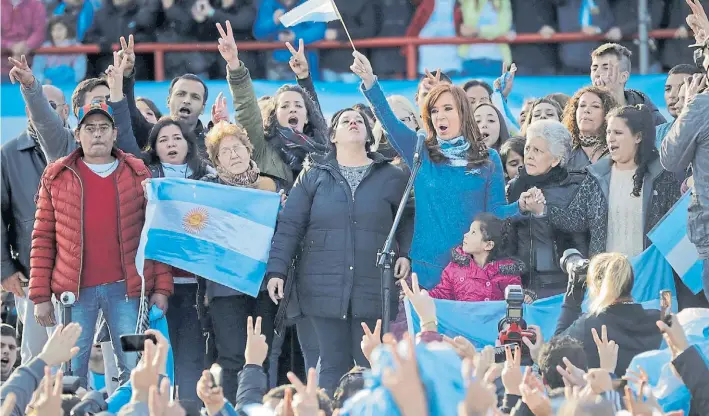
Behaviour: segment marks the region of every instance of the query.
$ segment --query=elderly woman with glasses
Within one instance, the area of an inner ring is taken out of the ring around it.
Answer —
[[[508,189],[508,201],[517,201],[522,193],[536,187],[542,190],[549,203],[565,206],[569,204],[586,175],[578,173],[570,173],[565,166],[569,159],[572,140],[570,133],[558,120],[539,120],[530,124],[527,129],[527,137],[524,150],[524,166],[520,169],[517,177],[510,181]],[[546,297],[565,292],[567,279],[565,272],[560,268],[558,260],[567,248],[576,248],[585,254],[587,250],[586,234],[582,232],[574,233],[561,231],[554,228],[547,218],[527,216],[520,220],[512,223],[510,236],[511,254],[524,261],[528,266],[528,272],[523,278],[524,287],[532,291],[539,297]]]

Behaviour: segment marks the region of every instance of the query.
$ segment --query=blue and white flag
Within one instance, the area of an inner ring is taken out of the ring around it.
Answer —
[[[673,207],[650,232],[648,236],[653,243],[663,255],[687,287],[695,294],[699,293],[702,289],[702,262],[699,258],[695,245],[687,237],[687,215],[691,194],[687,191]]]
[[[328,22],[339,19],[333,0],[309,0],[298,6],[281,16],[280,21],[285,27],[291,27],[303,22]]]
[[[506,313],[506,301],[464,302],[435,299],[438,331],[443,334],[452,337],[460,335],[472,342],[478,349],[488,345],[494,345],[498,335],[498,322]],[[673,294],[673,307],[676,311],[677,300],[672,269],[654,246],[650,246],[646,251],[631,259],[635,276],[632,294],[635,301],[641,303],[647,309],[659,309],[659,295],[661,290],[671,290]],[[560,313],[564,294],[538,300],[531,304],[523,304],[523,315],[527,324],[539,326],[546,341],[553,336]],[[419,317],[413,312],[408,299],[405,303],[409,333],[415,334],[420,331]]]
[[[136,259],[137,269],[142,276],[144,259],[152,259],[184,270],[252,296],[257,297],[265,272],[272,238],[280,205],[280,195],[276,193],[178,178],[152,179],[147,186],[147,201],[146,218]]]

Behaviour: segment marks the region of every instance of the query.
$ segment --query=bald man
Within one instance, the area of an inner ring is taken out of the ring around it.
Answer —
[[[0,153],[0,176],[2,181],[1,198],[1,230],[0,245],[2,249],[1,282],[3,289],[15,294],[18,316],[23,323],[21,350],[22,363],[25,363],[40,353],[52,329],[39,326],[33,315],[34,306],[29,300],[26,295],[29,272],[29,256],[35,212],[34,198],[38,188],[41,176],[47,164],[38,141],[38,134],[29,119],[27,129],[17,137],[4,144]],[[56,87],[48,85],[41,87],[51,106],[66,126],[69,109],[63,92]],[[29,111],[26,107],[26,112],[29,118]]]

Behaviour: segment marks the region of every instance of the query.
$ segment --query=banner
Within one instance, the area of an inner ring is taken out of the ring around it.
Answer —
[[[136,258],[136,266],[142,276],[144,259],[152,259],[184,270],[252,296],[257,297],[266,269],[266,265],[280,205],[280,195],[276,193],[185,179],[162,178],[150,180],[147,186],[147,199],[146,218]]]
[[[506,315],[506,301],[464,302],[435,299],[439,333],[452,337],[460,335],[468,339],[478,348],[494,344],[498,336],[498,321]],[[672,269],[655,246],[650,246],[646,251],[631,259],[635,276],[635,280],[632,294],[635,301],[643,304],[646,309],[659,309],[659,290],[669,289],[674,293],[673,307],[676,311],[677,298]],[[553,336],[560,313],[564,295],[560,295],[538,300],[531,304],[523,304],[523,315],[527,324],[539,326],[546,341]],[[413,334],[420,332],[419,316],[413,311],[409,302],[405,301],[409,332]]]
[[[557,92],[573,95],[576,90],[590,84],[589,76],[561,76],[533,77],[515,76],[512,92],[508,98],[508,106],[512,115],[517,116],[525,99],[542,97]],[[3,143],[19,135],[26,127],[27,120],[19,85],[1,84],[0,89],[2,106],[0,106],[1,128],[1,139]],[[358,90],[358,84],[350,83],[329,83],[316,81],[315,86],[326,120],[330,120],[331,116],[340,109],[359,103],[367,103],[364,97]],[[645,92],[669,120],[669,115],[665,109],[663,92],[666,75],[640,75],[632,74],[627,87]],[[164,115],[168,114],[167,97],[169,82],[136,82],[135,97],[145,97],[154,101]],[[413,103],[418,81],[389,81],[383,80],[382,86],[386,95],[399,94],[409,98]],[[231,97],[226,81],[222,80],[207,81],[209,101],[201,119],[205,124],[209,121],[211,104],[220,92],[226,97]],[[285,82],[255,81],[254,86],[257,97],[273,95]],[[69,85],[57,85],[65,94],[69,103],[75,84]],[[463,85],[465,81],[475,77],[453,79],[457,85]],[[481,79],[492,85],[495,77],[482,77]],[[69,124],[76,127],[76,120],[72,119]],[[295,84],[295,77],[289,83]]]

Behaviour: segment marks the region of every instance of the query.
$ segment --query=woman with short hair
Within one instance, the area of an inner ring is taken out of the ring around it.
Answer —
[[[571,137],[567,129],[560,122],[552,120],[540,120],[531,124],[528,129],[524,152],[524,164],[516,178],[510,181],[508,188],[508,201],[517,201],[522,193],[533,188],[542,190],[548,204],[567,205],[576,193],[585,176],[577,173],[569,173],[565,166],[569,157],[571,146]],[[563,293],[566,286],[567,278],[558,261],[566,249],[575,248],[583,253],[587,253],[586,232],[564,232],[554,227],[547,218],[528,216],[520,220],[511,223],[510,242],[510,253],[526,263],[528,271],[523,277],[523,285],[541,298]]]

